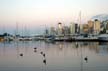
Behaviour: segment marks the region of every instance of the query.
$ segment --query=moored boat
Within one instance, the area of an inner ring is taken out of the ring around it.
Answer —
[[[101,34],[98,36],[98,40],[101,41],[108,41],[108,34]]]

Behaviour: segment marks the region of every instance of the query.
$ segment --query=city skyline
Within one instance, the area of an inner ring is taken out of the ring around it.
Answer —
[[[24,27],[28,28],[29,32],[33,32],[30,34],[35,34],[43,33],[43,31],[45,28],[46,27],[53,26],[57,25],[58,22],[62,22],[64,24],[69,24],[71,22],[78,22],[79,20],[79,13],[81,10],[82,14],[82,23],[84,23],[88,21],[92,16],[100,14],[108,14],[107,4],[108,2],[107,0],[75,0],[0,0],[0,27],[1,33],[5,31],[6,32],[13,33],[11,34],[15,33],[16,25],[17,22],[18,24],[19,32],[24,31]]]

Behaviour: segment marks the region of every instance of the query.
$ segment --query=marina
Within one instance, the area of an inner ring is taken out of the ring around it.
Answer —
[[[108,71],[108,0],[0,0],[0,71]]]
[[[71,37],[73,36],[54,36],[53,38],[51,37],[46,37],[42,36],[38,37],[40,36],[36,37],[25,37],[11,38],[2,38],[2,36],[0,40],[1,42],[8,41],[41,41],[39,40],[43,41],[47,41],[51,42],[49,41],[60,42],[64,42],[62,41],[68,42],[81,41],[103,41],[108,42],[108,38],[107,34],[105,34],[101,35],[103,34],[100,35],[91,37],[77,36]]]

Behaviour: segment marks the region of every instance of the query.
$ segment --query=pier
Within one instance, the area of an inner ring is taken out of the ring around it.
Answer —
[[[0,38],[2,38],[0,41],[0,42],[9,41],[44,41],[53,42],[51,41],[56,42],[69,42],[82,41],[90,41],[90,42],[94,41],[95,43],[95,41],[99,42],[104,41],[108,42],[108,40],[101,40],[103,39],[99,40],[101,39],[97,37],[99,36],[88,37],[80,36],[54,36],[53,39],[50,35],[50,37],[46,37],[42,35],[41,36],[37,36],[33,37],[35,36],[25,37],[16,37],[18,38],[10,37],[12,38],[7,37],[9,38],[1,37]],[[103,38],[104,38],[104,37],[103,36]],[[105,38],[106,38],[106,37],[105,36]]]

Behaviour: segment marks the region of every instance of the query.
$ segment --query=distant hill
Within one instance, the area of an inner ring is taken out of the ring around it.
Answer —
[[[97,19],[101,21],[104,21],[108,20],[108,14],[100,14],[95,16],[94,16],[91,18],[92,20]]]

